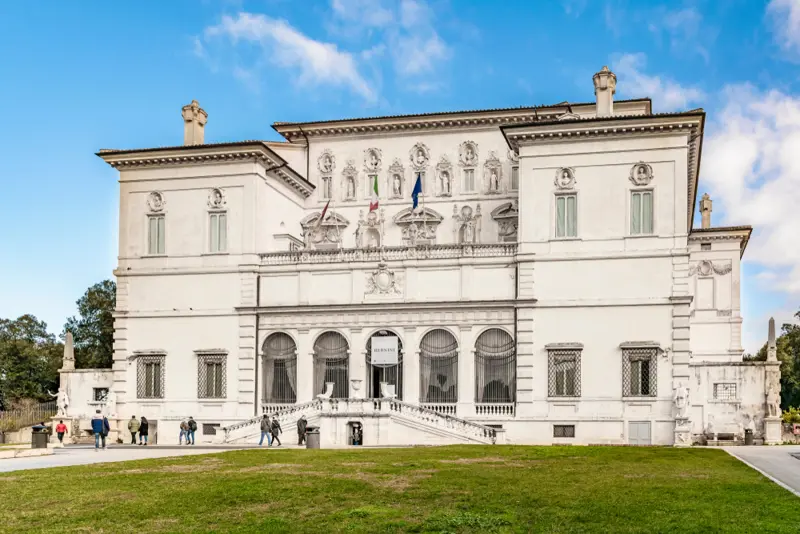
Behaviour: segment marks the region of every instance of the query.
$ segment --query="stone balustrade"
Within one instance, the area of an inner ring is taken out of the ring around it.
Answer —
[[[473,244],[469,245],[455,244],[406,247],[392,247],[364,249],[349,249],[307,250],[266,253],[260,255],[262,265],[313,264],[393,261],[423,259],[443,259],[469,257],[504,257],[516,255],[517,247],[516,243],[498,243],[496,244]]]
[[[486,443],[496,444],[497,434],[495,429],[480,424],[443,414],[427,408],[423,406],[419,406],[397,400],[388,401],[390,412],[416,420],[428,425],[441,428],[461,434]]]
[[[486,417],[514,417],[515,413],[515,403],[481,403],[475,405],[475,412],[477,416]]]
[[[456,416],[456,403],[421,403],[421,406],[426,409],[436,412],[443,415]]]

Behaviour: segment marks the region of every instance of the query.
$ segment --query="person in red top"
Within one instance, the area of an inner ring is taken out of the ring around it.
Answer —
[[[60,420],[58,425],[56,425],[56,431],[59,442],[63,444],[63,440],[64,436],[67,431],[67,427],[63,422],[63,420]]]

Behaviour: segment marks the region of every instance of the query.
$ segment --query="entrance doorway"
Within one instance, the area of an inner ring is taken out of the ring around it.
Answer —
[[[359,446],[363,445],[363,427],[362,422],[352,421],[348,423],[348,445]]]
[[[366,347],[366,393],[369,398],[382,398],[382,393],[380,387],[381,382],[385,382],[394,387],[394,391],[397,399],[402,400],[403,396],[403,347],[402,342],[399,337],[393,332],[389,330],[380,330],[374,334],[367,340]],[[393,337],[397,338],[397,364],[391,365],[373,365],[372,360],[372,340],[377,337]]]

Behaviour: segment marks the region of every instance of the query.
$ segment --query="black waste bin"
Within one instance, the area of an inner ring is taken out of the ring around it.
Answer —
[[[754,435],[753,430],[749,429],[745,429],[744,445],[748,446],[752,446],[754,443]]]
[[[306,433],[306,449],[320,449],[320,435],[318,427],[314,427],[308,426]]]
[[[47,427],[37,425],[32,428],[32,435],[31,448],[47,448],[48,443],[49,439],[49,434],[47,431]]]

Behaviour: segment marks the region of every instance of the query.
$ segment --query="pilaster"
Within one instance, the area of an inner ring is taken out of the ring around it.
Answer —
[[[417,328],[412,326],[403,328],[404,339],[403,354],[403,400],[415,404],[419,404],[420,394],[420,371],[419,365],[420,361],[419,350],[419,332]]]
[[[475,363],[474,346],[476,327],[472,326],[460,326],[458,335],[459,343],[458,380],[458,393],[457,416],[463,418],[473,417],[475,414]]]
[[[311,401],[314,397],[313,386],[313,364],[312,343],[309,329],[298,329],[297,334],[297,403],[303,403]]]
[[[523,417],[533,415],[533,393],[534,353],[533,335],[534,331],[534,308],[519,308],[517,315],[517,393],[517,415]]]
[[[253,406],[255,402],[255,374],[256,342],[255,335],[256,317],[252,315],[239,315],[239,337],[237,361],[237,375],[236,380],[237,402],[241,405]],[[242,414],[246,410],[240,410]]]
[[[672,379],[669,392],[671,398],[678,388],[690,388],[690,306],[692,299],[689,292],[689,252],[672,257],[672,295],[670,299],[673,303],[672,310],[672,342],[671,347]],[[691,404],[685,416],[675,418],[674,441],[675,446],[691,446]],[[687,402],[692,402],[690,397]]]

